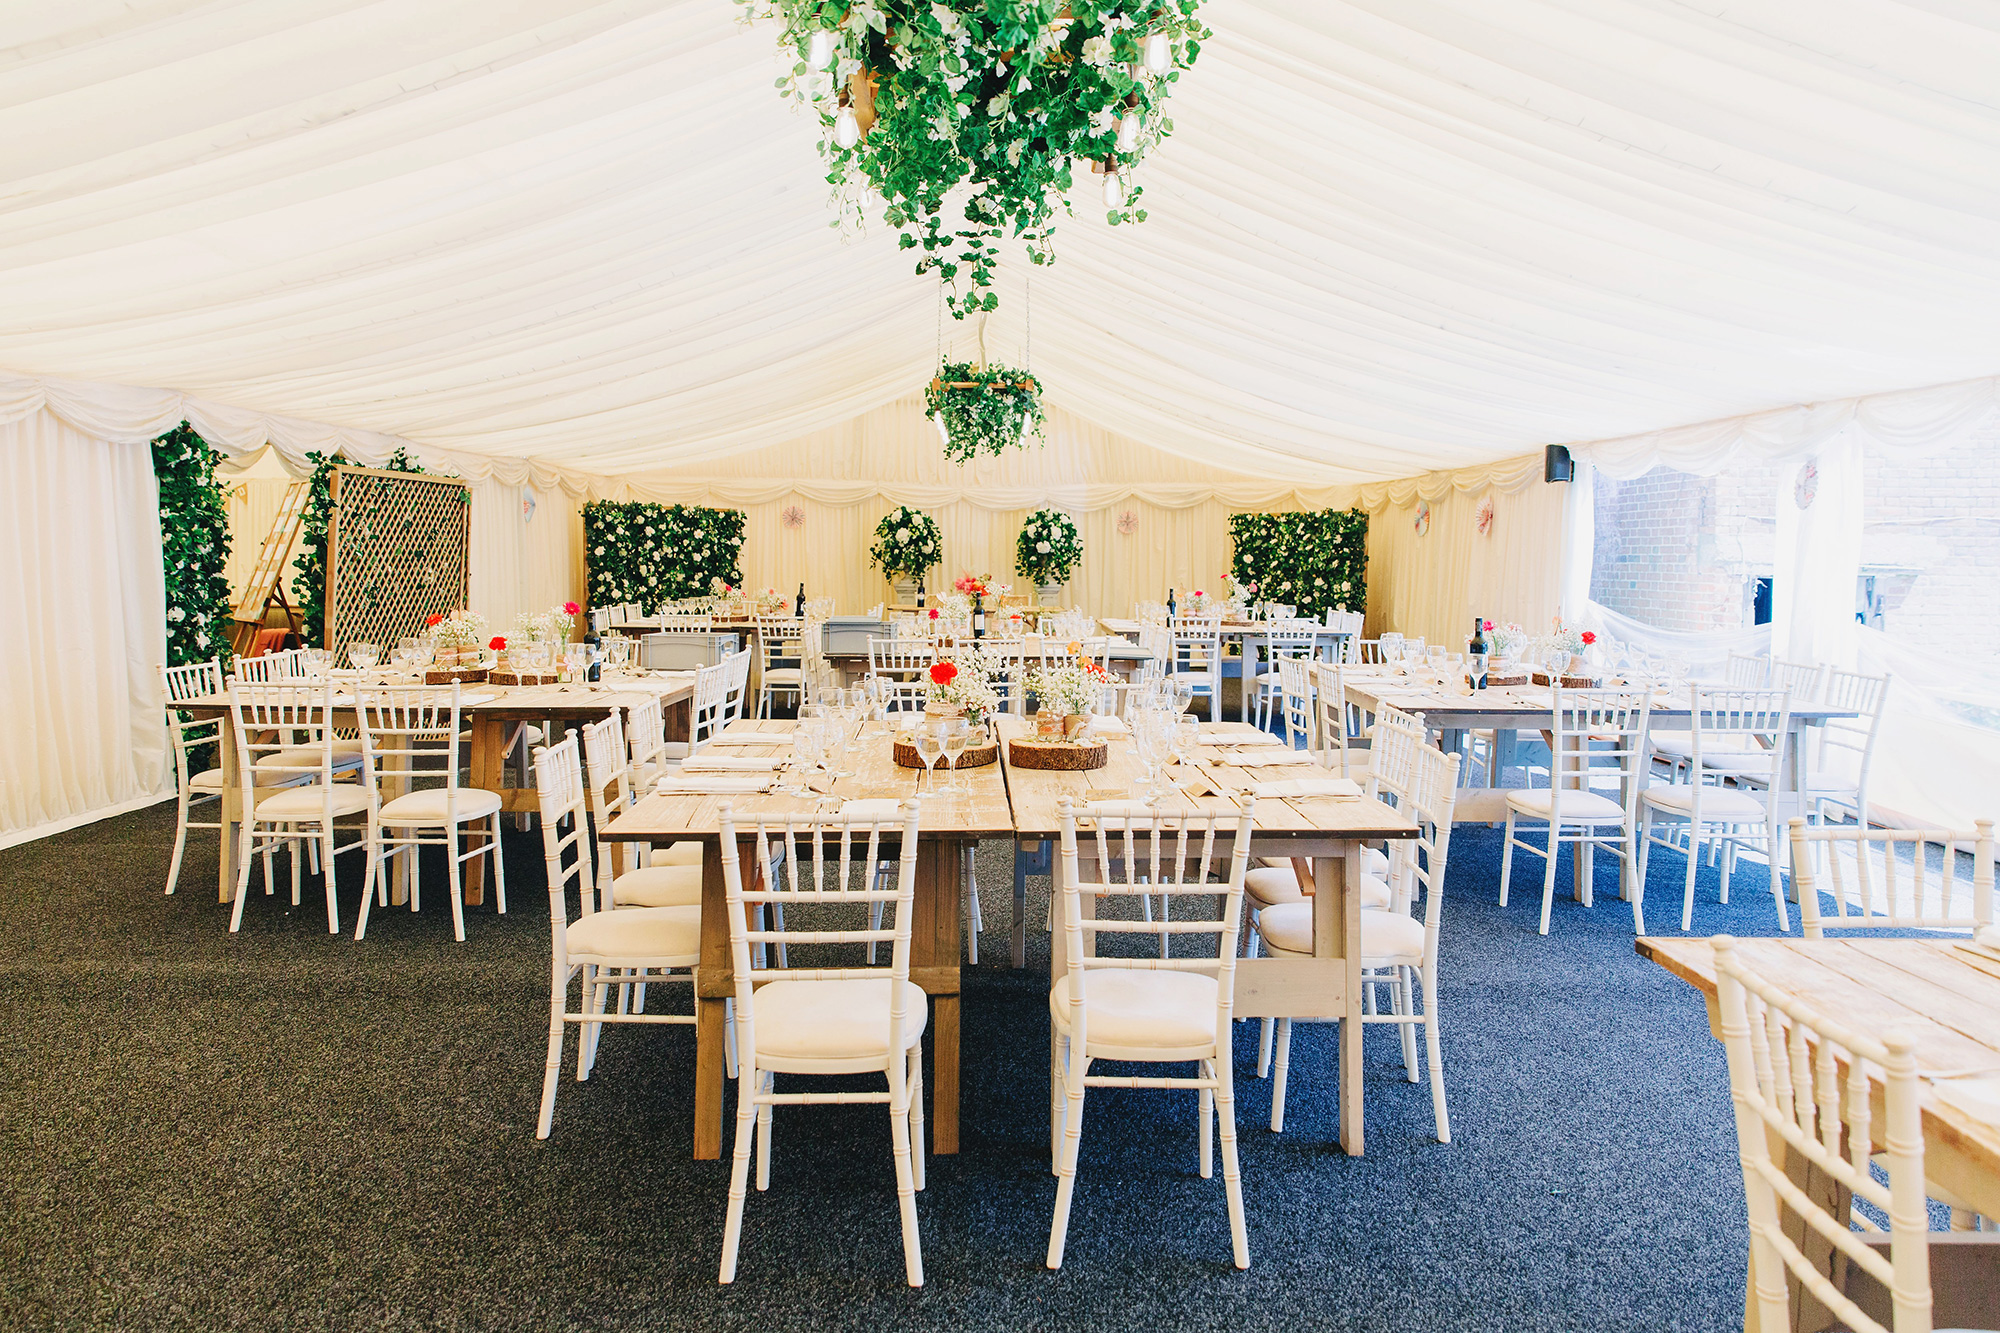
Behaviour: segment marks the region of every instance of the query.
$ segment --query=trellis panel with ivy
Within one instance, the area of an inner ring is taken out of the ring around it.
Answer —
[[[446,614],[469,605],[470,489],[464,480],[398,471],[335,467],[331,479],[332,514],[329,522],[324,645],[340,656],[353,641],[392,645],[402,638],[422,634],[429,616]]]
[[[1273,513],[1241,513],[1229,517],[1234,551],[1230,573],[1239,581],[1257,584],[1259,600],[1298,606],[1299,614],[1319,618],[1327,609],[1356,610],[1365,609],[1368,517],[1364,510],[1354,509]]]
[[[739,588],[742,581],[740,559],[746,516],[743,511],[680,505],[594,501],[583,506],[589,603],[594,607],[633,602],[650,611],[671,600],[708,595],[715,580]]]

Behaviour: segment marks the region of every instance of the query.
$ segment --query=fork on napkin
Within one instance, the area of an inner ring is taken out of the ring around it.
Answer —
[[[777,771],[786,761],[778,757],[722,756],[694,755],[684,760],[681,765],[682,773],[711,772],[767,773]]]
[[[1328,797],[1359,800],[1364,794],[1362,787],[1348,778],[1304,778],[1256,783],[1251,788],[1252,794],[1258,797]]]
[[[750,775],[738,775],[719,773],[706,773],[680,777],[670,776],[662,779],[655,789],[656,794],[676,795],[681,794],[705,795],[744,793],[762,793],[768,791],[774,780],[774,774]]]

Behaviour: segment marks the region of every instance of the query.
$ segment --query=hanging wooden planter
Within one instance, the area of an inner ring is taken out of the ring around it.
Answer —
[[[970,363],[946,363],[926,388],[927,416],[938,425],[946,456],[965,464],[981,454],[1001,455],[1008,448],[1023,446],[1030,435],[1039,436],[1043,418],[1039,382],[1028,372],[1001,366],[976,366]]]

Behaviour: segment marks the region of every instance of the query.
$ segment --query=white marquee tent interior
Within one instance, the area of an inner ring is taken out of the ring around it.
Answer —
[[[773,94],[773,36],[718,0],[337,3],[81,0],[0,10],[0,540],[8,549],[0,672],[0,841],[15,841],[157,799],[172,781],[156,698],[164,619],[149,439],[181,421],[254,466],[242,502],[254,531],[259,479],[302,470],[311,449],[377,462],[397,446],[475,480],[475,608],[497,617],[582,591],[580,504],[592,498],[700,501],[748,510],[747,581],[813,584],[851,607],[881,600],[864,535],[897,502],[939,513],[951,568],[1005,570],[1021,513],[1054,502],[1080,515],[1087,551],[1074,593],[1101,614],[1223,573],[1231,511],[1357,505],[1371,512],[1369,624],[1444,636],[1477,611],[1530,623],[1587,613],[1592,478],[1545,486],[1539,450],[1560,443],[1608,476],[1815,457],[1826,497],[1854,491],[1864,453],[1918,456],[1957,444],[2000,412],[2000,19],[1965,3],[1518,0],[1510,5],[1211,0],[1202,15],[1216,34],[1172,98],[1175,133],[1142,167],[1150,220],[1112,229],[1080,196],[1048,269],[1003,264],[987,347],[1032,366],[1052,407],[1045,445],[962,469],[942,460],[919,397],[941,350],[969,355],[977,331],[948,321],[886,226],[852,237],[833,230],[813,125]],[[1893,651],[1849,625],[1859,499],[1782,516],[1776,649],[1845,660]],[[1968,820],[2000,778],[1909,690],[1907,743],[1956,746],[1956,767],[1891,753],[1877,766],[1882,803],[1920,817]],[[1495,496],[1495,536],[1473,539],[1471,509]],[[1409,519],[1419,500],[1435,509],[1427,537]]]

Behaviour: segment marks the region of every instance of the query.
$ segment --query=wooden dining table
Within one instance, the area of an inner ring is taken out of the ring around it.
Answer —
[[[1223,666],[1232,660],[1238,662],[1242,682],[1240,721],[1250,723],[1255,703],[1252,686],[1260,666],[1269,660],[1257,643],[1275,628],[1266,621],[1223,621],[1218,628],[1218,636],[1225,645],[1234,642],[1240,652],[1236,659],[1227,658],[1226,651]],[[1352,635],[1350,631],[1315,624],[1311,626],[1314,636],[1313,647],[1314,655],[1324,660],[1333,660],[1345,651],[1345,643]],[[1136,641],[1145,625],[1139,619],[1103,618],[1099,623],[1110,634]],[[1217,721],[1220,717],[1219,703],[1215,707]]]
[[[695,971],[697,1054],[693,1146],[696,1159],[718,1159],[722,1150],[725,1010],[734,993],[720,838],[721,807],[729,803],[739,832],[738,853],[744,866],[755,863],[754,825],[759,818],[808,817],[836,813],[842,800],[921,797],[919,848],[912,916],[911,979],[930,995],[933,1070],[929,1121],[934,1153],[955,1154],[959,1144],[960,1048],[960,890],[980,837],[1009,835],[1013,822],[1001,767],[996,764],[964,770],[965,795],[946,794],[949,774],[901,767],[893,762],[891,736],[873,726],[852,743],[845,759],[851,778],[816,777],[819,795],[794,796],[776,792],[689,795],[654,793],[643,798],[599,832],[604,841],[658,843],[694,840],[704,843],[700,962]],[[727,726],[709,753],[751,757],[788,755],[795,722],[738,721]],[[765,742],[737,743],[751,736],[770,738]]]
[[[1392,808],[1370,797],[1295,796],[1259,798],[1250,854],[1278,858],[1311,858],[1313,884],[1313,955],[1308,958],[1238,958],[1233,1011],[1240,1018],[1286,1017],[1340,1020],[1338,1078],[1340,1143],[1349,1155],[1360,1156],[1365,1148],[1361,1046],[1360,894],[1360,852],[1365,843],[1415,837],[1416,824]],[[1116,800],[1143,796],[1143,766],[1128,735],[1108,737],[1107,767],[1085,772],[1026,769],[1005,763],[1016,836],[1049,840],[1061,836],[1060,799],[1069,797],[1075,814],[1088,820],[1091,799]],[[1234,807],[1224,796],[1189,794],[1198,781],[1244,791],[1259,783],[1333,776],[1300,750],[1296,762],[1252,767],[1235,762],[1251,754],[1272,754],[1271,736],[1245,723],[1202,723],[1201,735],[1234,744],[1206,744],[1194,769],[1169,766],[1155,807],[1161,814],[1224,812]],[[1058,950],[1051,967],[1056,979],[1067,970]],[[1095,895],[1082,896],[1086,916],[1095,909]],[[1079,853],[1090,850],[1080,837]]]
[[[475,683],[461,687],[461,719],[470,731],[470,786],[500,793],[506,813],[526,814],[539,809],[533,789],[505,786],[505,760],[520,727],[529,723],[571,726],[603,719],[612,708],[628,711],[654,695],[662,702],[668,739],[687,739],[694,673],[657,673],[647,678],[596,684],[509,686]],[[218,752],[222,774],[218,890],[219,901],[233,901],[238,877],[237,853],[242,811],[238,758],[229,698],[226,693],[187,701],[176,706],[198,718],[221,718]],[[354,682],[338,681],[335,690],[332,724],[339,730],[356,729]],[[466,862],[463,891],[466,904],[483,903],[484,857]],[[406,901],[403,883],[405,860],[396,858],[393,885],[394,902]],[[385,800],[401,793],[407,779],[383,774]],[[378,681],[377,688],[411,687],[414,680]]]
[[[1848,937],[1813,940],[1786,938],[1737,939],[1737,956],[1747,968],[1803,1003],[1873,1035],[1901,1030],[1913,1038],[1921,1089],[1921,1120],[1926,1178],[1946,1185],[1966,1206],[1987,1217],[2000,1217],[2000,961],[1957,939],[1889,939]],[[1639,937],[1635,951],[1696,988],[1705,998],[1711,1033],[1721,1040],[1714,946],[1705,938]],[[1879,1071],[1870,1070],[1874,1124],[1885,1124],[1884,1088]],[[1747,1300],[1746,1329],[1757,1329],[1755,1310]],[[1714,1092],[1719,1102],[1729,1097],[1725,1084]]]

